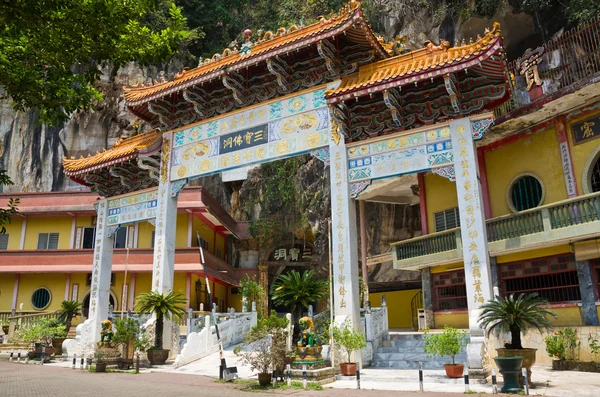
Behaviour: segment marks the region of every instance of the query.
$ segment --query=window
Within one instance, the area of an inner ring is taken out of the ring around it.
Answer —
[[[448,209],[440,212],[434,213],[435,231],[438,232],[459,227],[460,227],[460,219],[458,206],[454,208]]]
[[[539,258],[526,261],[503,264],[499,265],[502,291],[504,295],[537,292],[539,296],[547,300],[552,303],[559,302],[580,301],[581,299],[575,259],[572,254],[551,257]]]
[[[9,234],[0,234],[0,250],[7,250],[8,248],[8,246]]]
[[[133,248],[133,242],[134,236],[133,227],[121,226],[117,231],[114,236],[114,248],[128,248],[126,247]]]
[[[434,309],[439,311],[448,310],[458,310],[467,309],[467,300],[464,270],[460,269],[455,271],[435,274],[432,275],[434,292]]]
[[[42,287],[35,290],[32,295],[31,300],[32,306],[37,310],[42,310],[48,307],[50,303],[51,299],[51,294],[48,288]]]
[[[598,158],[589,172],[590,174],[590,186],[591,192],[599,192],[600,190],[600,158]]]
[[[93,249],[95,246],[95,232],[96,232],[94,227],[83,227],[77,229],[75,249]]]
[[[509,189],[509,199],[508,201],[510,209],[514,212],[521,211],[537,207],[542,203],[544,196],[544,189],[539,179],[532,175],[527,174],[518,177],[514,180]]]
[[[53,249],[58,249],[59,233],[38,233],[38,243],[37,248],[38,250]]]

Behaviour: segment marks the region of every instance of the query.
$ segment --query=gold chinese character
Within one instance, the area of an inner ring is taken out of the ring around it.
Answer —
[[[481,285],[481,281],[479,280],[475,280],[475,282],[473,284],[475,287],[476,292],[482,292]]]
[[[464,188],[466,191],[470,191],[471,187],[471,182],[467,180],[464,183]]]
[[[343,285],[339,287],[339,294],[343,296],[345,295],[346,291],[344,286]]]
[[[463,169],[467,169],[469,168],[468,161],[466,160],[462,160],[461,162],[461,166]]]
[[[466,158],[468,156],[466,148],[461,148],[460,151],[460,157]]]
[[[593,122],[586,122],[582,125],[581,129],[583,133],[583,137],[581,138],[587,138],[592,137],[594,136],[594,132],[592,129],[592,127],[596,124]]]
[[[240,160],[241,161],[239,153],[234,153],[232,157],[232,161],[234,165],[240,164]]]
[[[232,143],[233,141],[231,137],[226,139],[223,142],[223,149],[232,148]]]
[[[462,176],[465,177],[469,177],[469,171],[468,169],[464,169],[462,173]]]
[[[465,211],[467,215],[472,215],[474,214],[474,210],[472,205],[468,205]]]
[[[480,266],[478,265],[474,266],[473,265],[472,276],[476,278],[480,278],[481,276],[480,270]]]
[[[263,139],[263,130],[259,130],[254,132],[254,142],[255,142],[259,141]]]
[[[251,144],[251,141],[254,134],[251,132],[247,132],[244,136],[246,144]]]
[[[260,159],[264,158],[264,149],[265,148],[261,147],[256,151],[256,158]]]
[[[468,233],[468,237],[472,239],[474,239],[478,237],[478,231],[476,230],[469,230]]]
[[[471,260],[471,265],[479,265],[480,262],[478,256],[475,254],[473,254]]]
[[[342,275],[339,275],[338,277],[338,281],[340,284],[344,284],[346,280],[346,277]]]
[[[472,251],[477,251],[478,247],[476,243],[477,242],[472,241],[469,246],[469,251],[474,252]]]
[[[229,157],[227,156],[223,156],[221,159],[221,166],[223,167],[227,167],[229,164]]]
[[[346,303],[345,299],[342,298],[340,304],[340,308],[346,308]]]
[[[459,140],[458,139],[459,145],[464,146],[467,144],[467,143],[465,138],[461,138]]]
[[[250,150],[247,150],[244,155],[243,157],[248,161],[252,158],[252,155]]]
[[[475,219],[474,217],[471,217],[467,218],[467,225],[466,223],[467,229],[471,228],[474,224],[475,223]]]
[[[237,146],[241,146],[243,142],[243,139],[241,135],[237,135],[233,140],[233,143]]]

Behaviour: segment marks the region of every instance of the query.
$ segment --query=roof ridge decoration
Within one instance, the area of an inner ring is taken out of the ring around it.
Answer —
[[[122,137],[113,144],[113,148],[105,149],[101,152],[97,151],[95,155],[88,154],[88,157],[81,156],[78,159],[73,156],[69,158],[63,155],[63,165],[66,176],[71,176],[84,173],[113,164],[117,162],[122,162],[134,157],[140,152],[145,153],[157,150],[162,142],[162,132],[158,131],[151,131],[130,137]]]
[[[373,63],[361,67],[357,73],[342,78],[342,82],[337,89],[328,91],[324,94],[330,104],[349,99],[351,91],[353,97],[364,95],[363,90],[368,89],[368,94],[389,88],[387,84],[395,80],[412,76],[409,81],[415,83],[422,78],[428,78],[442,75],[438,70],[434,76],[431,71],[445,67],[450,67],[455,71],[457,64],[484,53],[496,44],[501,47],[498,42],[501,38],[500,23],[494,22],[492,30],[486,28],[483,38],[478,34],[476,42],[471,39],[467,44],[464,39],[459,46],[457,41],[453,47],[449,42],[443,41],[438,47],[429,41],[425,42],[426,48],[415,50]],[[480,60],[472,62],[480,63]],[[422,74],[420,78],[415,77]]]
[[[321,16],[317,22],[307,26],[292,26],[288,29],[281,27],[275,33],[268,31],[255,43],[248,42],[251,31],[247,30],[242,34],[247,38],[238,51],[236,42],[219,54],[215,54],[212,58],[204,60],[194,69],[184,68],[181,72],[176,74],[172,81],[157,81],[130,87],[123,87],[123,95],[129,106],[138,105],[183,89],[189,86],[213,79],[264,60],[269,57],[267,53],[276,51],[299,42],[310,40],[321,40],[323,35],[328,32],[334,31],[349,23],[353,24],[364,19],[363,12],[360,1],[350,0],[347,5],[328,18]],[[394,49],[399,43],[395,41],[386,44],[383,38],[371,31],[367,32],[371,37],[372,45],[386,58],[394,54]]]

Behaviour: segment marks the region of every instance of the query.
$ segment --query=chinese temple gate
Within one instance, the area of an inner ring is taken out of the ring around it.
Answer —
[[[479,140],[494,123],[490,111],[511,97],[511,81],[507,73],[499,25],[469,43],[451,45],[446,42],[406,53],[399,42],[386,43],[371,31],[358,1],[352,1],[337,15],[305,27],[282,28],[252,41],[252,31],[244,32],[246,40],[238,49],[228,50],[202,62],[197,68],[183,71],[172,80],[124,90],[129,110],[156,130],[121,140],[112,149],[84,159],[64,159],[65,174],[105,196],[98,204],[98,233],[93,274],[92,303],[85,344],[99,339],[101,320],[107,317],[112,245],[110,241],[118,225],[151,220],[156,226],[152,289],[162,292],[172,289],[176,214],[178,194],[191,179],[310,152],[329,165],[331,185],[334,312],[337,323],[348,320],[357,328],[359,324],[358,261],[355,199],[373,180],[429,170],[456,182],[459,200],[465,267],[470,314],[471,342],[468,349],[470,369],[483,369],[483,334],[477,323],[478,307],[492,296],[483,210],[474,141]],[[278,261],[282,253],[274,252],[272,260]],[[290,248],[285,259],[292,261]]]

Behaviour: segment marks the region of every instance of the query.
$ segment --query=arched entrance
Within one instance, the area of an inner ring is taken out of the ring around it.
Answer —
[[[83,317],[88,318],[89,314],[90,298],[90,293],[88,292],[84,298],[82,302],[82,313]],[[116,298],[112,291],[110,291],[109,298],[109,305],[112,305],[113,308],[116,308],[115,301],[116,303]]]

